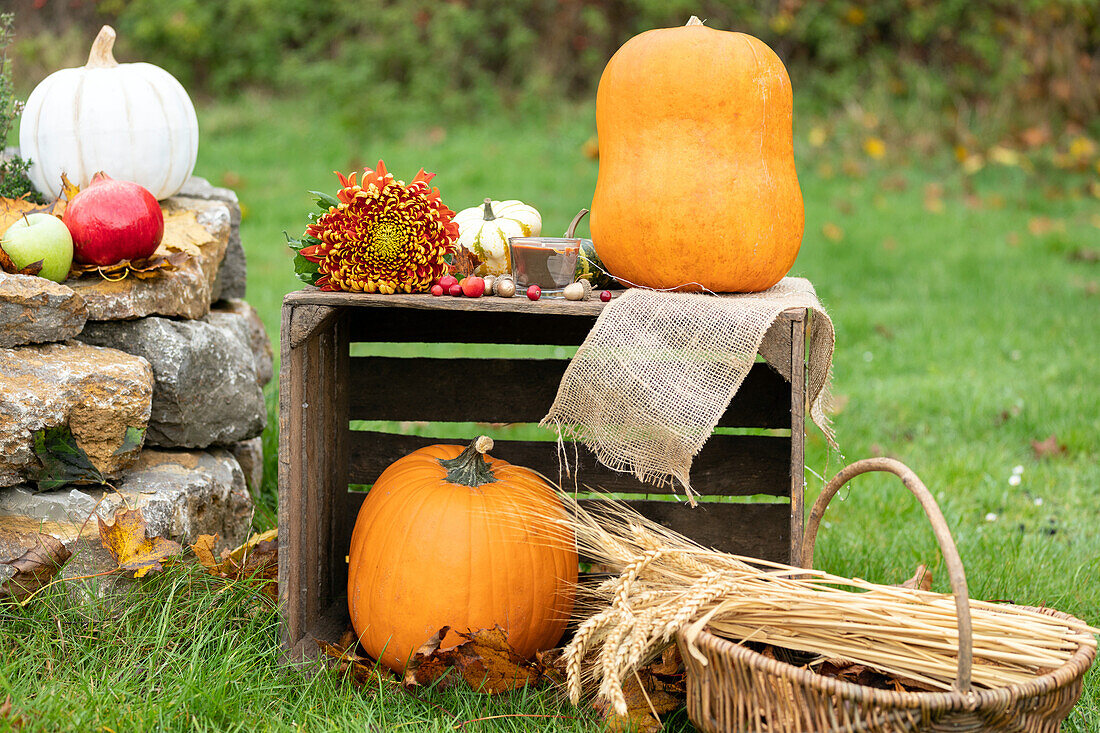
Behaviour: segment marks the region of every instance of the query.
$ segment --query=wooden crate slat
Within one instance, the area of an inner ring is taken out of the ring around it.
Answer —
[[[486,312],[471,320],[470,314],[461,311],[395,310],[362,309],[352,312],[351,337],[352,342],[406,343],[476,343],[558,345],[580,345],[596,320],[595,316],[562,315],[499,311]]]
[[[707,547],[775,562],[788,562],[790,554],[790,532],[789,505],[785,503],[725,503],[701,502],[694,508],[682,502],[644,500],[630,502],[631,507],[646,517]],[[599,501],[582,500],[581,505],[589,509],[599,505]]]
[[[351,357],[352,371],[357,377],[349,395],[351,419],[372,420],[459,422],[538,422],[548,412],[569,361],[550,359],[452,359],[373,357]],[[790,427],[790,387],[780,374],[763,362],[753,365],[740,390],[719,422],[719,427],[745,427],[783,429]],[[431,399],[410,399],[409,394],[416,394],[428,384],[432,384]],[[454,378],[440,379],[440,375],[448,375]]]
[[[646,517],[695,540],[706,547],[776,562],[789,563],[790,543],[789,503],[733,503],[699,502],[694,509],[682,501],[640,500],[628,501],[631,507]],[[348,492],[352,523],[368,492]],[[580,499],[581,505],[587,509],[598,508],[603,502],[591,499]]]
[[[370,420],[457,422],[540,422],[552,404],[568,361],[555,359],[445,359],[378,357],[351,357],[351,372],[357,376],[349,394],[351,419]],[[761,362],[753,365],[740,390],[719,422],[719,427],[789,428],[791,423],[790,386],[775,370]]]
[[[701,495],[745,495],[760,494],[786,496],[790,486],[790,437],[713,435],[693,462],[692,487]],[[349,482],[353,484],[372,484],[391,463],[421,447],[441,443],[459,444],[464,441],[367,431],[350,431],[349,436]],[[492,452],[493,456],[540,472],[554,481],[558,480],[559,468],[556,444],[551,441],[518,441],[498,440]],[[599,464],[587,449],[579,447],[579,484],[611,492],[662,494],[673,493],[669,488],[662,489],[639,482],[631,475],[617,473]],[[562,487],[573,487],[572,478],[561,476]]]

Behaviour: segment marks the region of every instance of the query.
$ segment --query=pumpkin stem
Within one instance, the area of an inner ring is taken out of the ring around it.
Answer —
[[[478,436],[457,458],[439,461],[441,465],[448,470],[446,479],[449,483],[469,487],[475,487],[485,484],[498,481],[490,466],[484,459],[485,455],[493,448],[494,443],[492,439],[486,436]]]
[[[111,68],[119,65],[113,56],[113,47],[116,37],[116,32],[110,25],[104,25],[99,32],[94,41],[85,68]]]
[[[698,17],[693,15],[689,19],[685,25],[688,26],[699,25],[703,25],[704,21],[700,20]]]
[[[484,201],[483,221],[491,221],[497,218],[494,213],[491,207],[491,199],[487,197]]]
[[[582,208],[570,223],[564,235],[565,238],[573,238],[576,229],[583,217],[589,213],[589,210]]]

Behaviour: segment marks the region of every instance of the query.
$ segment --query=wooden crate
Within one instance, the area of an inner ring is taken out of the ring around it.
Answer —
[[[579,346],[604,306],[598,301],[541,300],[326,293],[312,288],[288,294],[283,303],[281,337],[279,487],[279,586],[283,644],[302,653],[316,652],[313,638],[335,639],[346,627],[347,552],[364,485],[370,485],[390,463],[420,447],[434,443],[463,441],[351,429],[351,421],[424,421],[434,423],[538,423],[551,405],[569,358],[479,357],[481,352],[502,352],[502,347],[471,346],[464,349],[472,358],[357,356],[353,352],[387,353],[386,343],[425,344],[444,343]],[[649,497],[661,492],[599,465],[585,448],[579,451],[581,483],[637,497],[632,503],[640,512],[705,544],[764,559],[796,563],[800,557],[803,519],[805,359],[806,311],[786,311],[767,334],[791,360],[791,382],[759,359],[719,423],[720,428],[752,428],[713,435],[693,462],[692,485],[704,498],[699,508]],[[500,431],[486,425],[475,429],[497,439],[492,455],[558,477],[556,443],[499,439]],[[716,502],[716,497],[775,496],[772,503]]]

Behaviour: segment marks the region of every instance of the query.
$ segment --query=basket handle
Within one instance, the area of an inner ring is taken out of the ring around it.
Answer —
[[[916,496],[930,521],[941,552],[946,564],[955,601],[958,627],[958,668],[954,688],[962,693],[970,690],[973,655],[973,637],[968,590],[964,569],[955,544],[945,520],[933,496],[913,471],[899,461],[884,456],[854,462],[840,470],[826,485],[814,505],[807,523],[803,545],[801,567],[812,568],[815,542],[821,520],[830,501],[844,484],[856,476],[870,471],[884,471],[897,475],[909,491]]]

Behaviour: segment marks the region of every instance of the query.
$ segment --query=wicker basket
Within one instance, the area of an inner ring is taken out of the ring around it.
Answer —
[[[903,733],[985,731],[1000,731],[1024,733],[1056,732],[1082,693],[1082,678],[1096,655],[1095,639],[1086,633],[1072,638],[1078,649],[1063,666],[1023,683],[992,689],[971,688],[972,640],[968,595],[962,565],[945,522],[931,494],[910,469],[893,459],[875,458],[850,464],[830,481],[813,507],[807,527],[802,566],[811,568],[816,532],[829,501],[850,478],[865,472],[879,470],[895,473],[919,500],[932,524],[949,572],[959,620],[958,671],[953,690],[946,692],[897,692],[868,687],[832,678],[768,657],[702,630],[695,641],[695,650],[708,660],[705,666],[689,652],[681,635],[676,636],[687,670],[687,706],[690,719],[702,730],[714,733],[757,731],[771,733]],[[1037,609],[1056,618],[1073,618],[1049,609]]]

